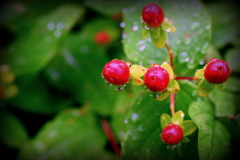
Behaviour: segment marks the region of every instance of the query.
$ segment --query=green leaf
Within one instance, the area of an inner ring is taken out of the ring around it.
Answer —
[[[40,74],[38,75],[24,74],[16,77],[16,81],[15,83],[18,88],[18,94],[12,98],[7,101],[8,104],[16,108],[29,112],[41,114],[53,114],[63,109],[64,108],[68,107],[73,103],[69,96],[65,95],[66,94],[61,94],[61,92],[54,92],[46,83],[43,79]]]
[[[217,159],[215,160],[223,159],[229,147],[230,143],[230,136],[228,132],[219,122],[214,119],[214,113],[211,105],[208,103],[201,101],[196,101],[191,104],[189,108],[189,114],[192,119],[198,127],[198,148],[200,160]]]
[[[231,70],[231,72],[238,72],[239,74],[240,70],[240,65],[238,60],[240,59],[239,51],[240,47],[235,47],[237,48],[232,48],[228,50],[227,51],[225,55],[225,59],[228,63],[229,66]]]
[[[195,123],[191,120],[186,120],[182,122],[180,126],[181,126],[184,132],[184,136],[187,136],[191,134],[198,128]]]
[[[7,146],[11,148],[16,148],[21,147],[21,146],[28,138],[28,134],[25,127],[17,117],[9,112],[1,110],[0,115],[0,140]]]
[[[86,110],[76,109],[66,109],[59,113],[55,118],[44,125],[35,137],[34,139],[30,140],[22,146],[18,155],[18,159],[36,159],[44,157],[44,159],[77,159],[80,157],[84,157],[84,159],[115,159],[115,157],[109,152],[104,149],[107,140],[102,130],[99,125],[98,119],[91,114]]]
[[[71,98],[78,102],[88,102],[92,104],[92,109],[96,112],[102,115],[109,115],[112,111],[112,105],[114,101],[118,94],[114,89],[114,86],[108,87],[105,84],[105,80],[101,76],[102,69],[108,61],[108,59],[103,48],[94,43],[89,37],[85,41],[85,33],[79,32],[78,33],[70,34],[67,36],[65,41],[62,45],[62,49],[52,60],[45,69],[43,74],[49,84],[51,84],[54,88],[58,90],[63,91],[71,95]],[[101,104],[101,107],[98,105]]]
[[[178,111],[173,115],[172,119],[172,123],[179,125],[181,125],[181,124],[183,121],[184,117],[184,113],[180,110]]]
[[[181,142],[186,143],[190,141],[189,138],[185,137],[183,137],[183,140],[182,138]]]
[[[160,27],[158,28],[150,28],[150,36],[153,44],[158,48],[162,48],[164,47],[166,43],[167,35],[166,31],[165,31]]]
[[[179,84],[176,80],[172,79],[170,79],[170,81],[167,87],[167,90],[172,93],[176,93],[175,94],[179,92],[180,91],[180,87]]]
[[[216,47],[221,48],[227,45],[228,44],[233,44],[237,46],[239,45],[239,24],[237,23],[238,19],[238,9],[234,7],[237,5],[234,3],[230,3],[226,1],[218,1],[220,2],[215,1],[214,3],[210,3],[206,6],[211,16],[212,22],[212,30],[215,32],[212,32],[212,42]]]
[[[160,5],[163,9],[166,17],[172,21],[172,25],[176,28],[175,32],[167,34],[167,40],[169,45],[173,51],[174,57],[175,74],[179,76],[185,76],[188,74],[193,74],[199,65],[199,63],[204,57],[208,48],[211,35],[211,24],[209,15],[205,8],[200,0],[194,1],[185,1],[161,0],[155,2]],[[125,24],[123,36],[123,44],[124,50],[128,58],[132,63],[141,64],[145,66],[156,63],[160,64],[165,61],[169,61],[169,57],[166,48],[158,48],[151,42],[151,38],[142,39],[142,32],[143,28],[142,23],[140,19],[142,9],[147,3],[143,1],[137,1],[136,4],[131,7],[124,9],[124,15],[123,19]]]
[[[198,79],[203,79],[204,77],[204,69],[198,69],[195,74],[194,77]]]
[[[162,63],[161,66],[162,67],[169,73],[171,79],[172,78],[174,77],[174,72],[172,68],[167,62],[168,61],[166,61]]]
[[[23,35],[16,40],[9,48],[7,52],[5,60],[3,63],[9,63],[12,69],[15,74],[31,73],[36,72],[43,68],[51,59],[56,52],[58,48],[59,43],[63,38],[69,31],[80,17],[84,14],[84,10],[82,7],[75,5],[62,5],[57,8],[51,12],[47,14],[37,18],[35,23],[29,32]]]
[[[236,77],[229,77],[229,79],[224,83],[225,85],[224,89],[227,91],[233,92],[237,92],[240,93],[240,79]]]
[[[162,129],[166,127],[168,124],[172,122],[172,117],[169,115],[165,113],[163,113],[160,117],[160,121],[161,127]]]
[[[198,85],[198,92],[199,96],[204,97],[208,95],[208,94],[212,92],[215,87],[215,84],[212,84],[208,82],[207,81],[204,77],[204,79],[201,79]]]
[[[144,39],[148,37],[149,33],[149,29],[147,29],[143,28],[142,33],[142,38]]]
[[[162,26],[161,24],[162,29],[166,31],[167,32],[175,32],[176,30],[176,28],[167,22],[165,21],[167,20],[163,21]]]
[[[236,95],[231,92],[228,92],[224,90],[222,90],[216,89],[218,90],[214,90],[209,96],[209,97],[213,103],[214,103],[215,107],[216,116],[219,117],[226,117],[234,115],[235,113],[236,108],[235,99],[237,99]]]
[[[165,93],[155,93],[157,92],[153,93],[154,96],[152,97],[156,97],[156,100],[161,101],[165,100],[169,95],[170,94],[167,90]]]
[[[160,102],[155,100],[154,98],[151,98],[147,92],[143,92],[135,102],[124,121],[126,130],[122,141],[122,151],[123,159],[149,159],[153,160],[155,159],[159,159],[159,154],[161,157],[161,159],[175,159],[179,158],[183,156],[187,159],[197,159],[198,156],[197,149],[196,135],[191,138],[190,142],[183,145],[181,147],[185,152],[179,155],[178,150],[168,150],[166,144],[160,140],[159,136],[161,132],[160,122],[159,117],[163,114],[171,114],[170,107],[169,98]],[[175,97],[175,104],[176,110],[182,110],[185,114],[185,119],[190,119],[188,112],[188,107],[190,103],[200,98],[199,97],[196,92],[192,92],[197,89],[194,83],[187,81],[179,81],[181,87],[181,91]]]

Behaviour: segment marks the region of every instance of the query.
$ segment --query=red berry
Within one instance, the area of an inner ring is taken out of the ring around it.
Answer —
[[[171,123],[169,123],[162,131],[161,138],[160,136],[161,140],[162,140],[166,143],[170,145],[174,145],[179,143],[179,141],[180,143],[183,137],[183,129],[178,125]]]
[[[148,4],[143,8],[142,13],[142,18],[144,22],[148,24],[148,26],[154,28],[159,27],[162,23],[164,19],[164,13],[161,7],[156,4]]]
[[[96,33],[94,37],[95,43],[97,43],[99,45],[105,45],[109,43],[110,43],[111,39],[110,35],[105,31],[100,31]]]
[[[216,58],[213,58],[209,61],[211,62],[208,62],[204,71],[204,76],[205,78],[209,83],[218,84],[222,83],[226,81],[230,75],[230,69],[227,62],[224,61]]]
[[[144,76],[144,80],[145,84],[149,90],[153,91],[154,92],[163,92],[163,94],[166,90],[170,79],[169,77],[169,73],[163,68],[160,65],[156,64],[151,68],[149,69],[148,70]]]
[[[113,60],[105,64],[105,65],[102,71],[102,74],[105,79],[110,83],[116,85],[122,85],[128,82],[130,77],[130,69],[128,65],[122,60]]]

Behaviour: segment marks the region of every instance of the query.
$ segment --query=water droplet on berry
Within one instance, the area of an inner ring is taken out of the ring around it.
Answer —
[[[106,68],[104,73],[107,74],[109,74],[111,72],[111,68],[109,67]]]
[[[107,81],[105,81],[105,85],[108,87],[112,86],[112,84]]]
[[[152,72],[155,74],[158,74],[158,71],[156,70]]]
[[[118,65],[121,69],[125,69],[126,67],[126,66],[123,62],[119,62],[121,63],[118,63]]]
[[[143,28],[149,30],[150,28],[144,21],[143,24]]]
[[[117,85],[116,84],[114,88],[116,91],[120,91],[124,90],[125,86],[126,85],[121,86]]]

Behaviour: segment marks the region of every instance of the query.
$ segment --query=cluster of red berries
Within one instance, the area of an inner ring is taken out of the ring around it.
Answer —
[[[102,71],[102,75],[105,80],[110,83],[114,85],[124,85],[129,82],[130,78],[130,63],[126,63],[125,61],[121,60],[114,59],[106,64],[105,65]],[[167,88],[170,78],[168,72],[158,64],[154,64],[151,69],[150,67],[147,71],[144,76],[144,82],[148,89],[154,92],[165,92]]]
[[[106,64],[105,65],[102,71],[102,75],[104,79],[111,84],[116,85],[124,85],[129,82],[130,78],[130,63],[126,63],[125,61],[121,60],[114,59]],[[144,83],[147,88],[151,91],[156,92],[160,92],[164,93],[166,90],[169,83],[170,79],[169,73],[162,67],[158,64],[154,64],[150,69],[149,67],[147,71],[144,75]],[[206,80],[210,83],[215,84],[223,83],[227,80],[230,75],[230,69],[227,62],[224,61],[219,59],[214,58],[210,60],[210,61],[206,66],[204,70],[204,76]]]

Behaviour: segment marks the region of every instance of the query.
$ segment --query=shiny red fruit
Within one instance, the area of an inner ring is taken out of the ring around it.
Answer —
[[[160,138],[166,143],[170,145],[174,145],[179,143],[179,141],[180,143],[183,137],[183,129],[178,125],[171,123],[169,123],[162,131],[161,136]]]
[[[94,37],[95,43],[97,43],[99,45],[105,45],[109,43],[110,43],[111,39],[110,35],[105,31],[100,31],[96,33]]]
[[[145,84],[149,90],[153,91],[154,92],[165,92],[166,90],[170,79],[169,74],[166,70],[159,65],[158,64],[154,64],[152,68],[148,69],[148,70],[144,76],[144,80]]]
[[[161,7],[156,4],[148,4],[143,8],[142,13],[142,18],[145,23],[150,27],[155,28],[160,26],[164,20],[164,13]]]
[[[105,79],[110,83],[116,85],[122,85],[126,84],[129,80],[130,76],[130,69],[126,62],[125,62],[122,60],[113,60],[105,64],[105,65],[102,71],[102,74]]]
[[[224,61],[216,58],[212,58],[208,63],[204,71],[204,76],[205,78],[209,83],[218,84],[222,83],[226,81],[230,75],[230,69],[227,62]]]

